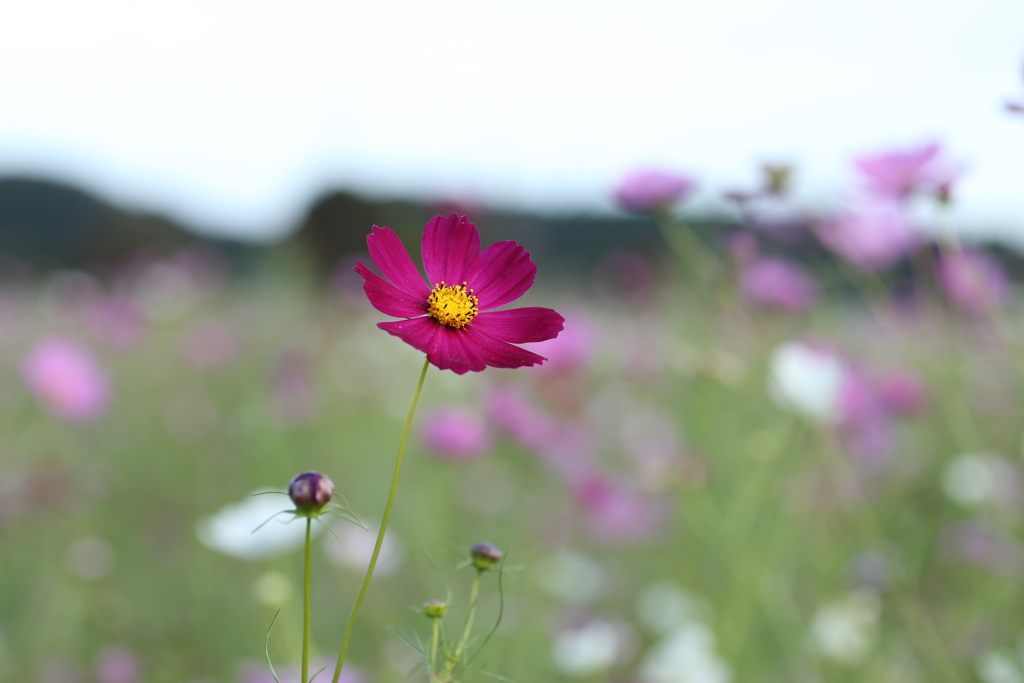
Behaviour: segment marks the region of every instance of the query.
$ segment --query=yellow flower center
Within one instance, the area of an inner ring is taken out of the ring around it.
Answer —
[[[454,286],[448,286],[444,280],[435,285],[427,300],[429,316],[446,326],[457,328],[463,328],[473,320],[478,313],[478,299],[474,294],[472,289],[467,289],[467,282]]]

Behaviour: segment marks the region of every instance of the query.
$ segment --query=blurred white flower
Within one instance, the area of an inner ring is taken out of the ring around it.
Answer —
[[[790,342],[777,347],[770,356],[768,386],[770,395],[778,405],[818,422],[836,422],[839,418],[839,405],[842,385],[847,372],[846,367],[841,358],[833,352],[801,342]]]
[[[73,573],[86,580],[98,580],[110,574],[116,562],[116,555],[112,546],[106,540],[96,537],[87,537],[78,540],[72,544],[67,553],[67,563]]]
[[[539,585],[553,595],[568,603],[579,605],[591,603],[599,596],[606,583],[604,572],[599,564],[585,556],[565,548],[560,548],[543,560],[536,574],[536,580]]]
[[[333,533],[325,537],[324,549],[329,560],[337,565],[364,572],[369,562],[374,548],[379,527],[379,522],[363,520],[369,531],[347,521],[341,521],[331,526]],[[386,533],[375,569],[375,574],[382,577],[391,574],[400,566],[403,559],[403,552],[392,531]]]
[[[942,487],[947,496],[953,501],[966,506],[978,505],[988,502],[1003,502],[1008,503],[1012,501],[1015,475],[1011,465],[999,456],[985,453],[978,454],[966,454],[958,456],[946,466],[942,479]]]
[[[979,678],[985,683],[1024,683],[1024,675],[1020,666],[1007,655],[996,652],[987,652],[976,662],[976,670]]]
[[[818,609],[811,624],[811,638],[815,647],[823,656],[845,664],[855,664],[864,658],[874,642],[877,621],[880,610],[879,600],[874,594],[866,591],[858,591],[842,599],[825,604]]]
[[[605,670],[611,666],[625,654],[629,641],[628,632],[624,625],[606,620],[593,620],[577,628],[560,632],[554,638],[552,645],[552,655],[557,669],[566,675],[583,677]]]
[[[294,508],[286,495],[252,495],[241,502],[224,506],[213,515],[199,520],[196,527],[196,533],[200,541],[209,548],[241,559],[258,560],[291,551],[303,545],[305,528],[301,521],[289,522],[293,519],[291,515],[280,515],[267,523],[270,518],[285,510]],[[319,533],[319,525],[314,524],[312,528],[314,534]]]
[[[640,679],[646,683],[728,683],[731,679],[731,673],[726,663],[719,658],[715,651],[714,635],[707,626],[697,622],[691,622],[674,630],[648,652],[640,666]]]
[[[636,608],[638,617],[642,623],[656,633],[663,635],[690,623],[701,621],[707,609],[700,601],[672,583],[660,582],[649,586],[638,597]]]
[[[292,585],[290,580],[285,574],[275,571],[263,573],[253,584],[253,595],[259,602],[269,607],[282,607],[292,595]]]

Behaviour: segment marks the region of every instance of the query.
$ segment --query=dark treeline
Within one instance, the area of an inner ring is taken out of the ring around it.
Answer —
[[[569,276],[619,252],[660,257],[668,251],[653,219],[642,217],[583,215],[543,215],[475,207],[467,209],[450,204],[371,199],[340,190],[327,193],[316,199],[286,240],[267,245],[206,236],[193,227],[156,214],[128,211],[76,187],[41,179],[0,178],[0,273],[11,266],[38,272],[70,268],[97,272],[141,254],[158,255],[196,246],[219,254],[225,261],[244,269],[283,252],[300,255],[312,273],[327,276],[343,259],[366,252],[365,239],[372,225],[385,225],[397,231],[418,260],[417,247],[423,225],[435,214],[466,213],[480,228],[484,243],[510,239],[530,245],[533,256],[540,266]],[[688,225],[706,244],[724,250],[727,238],[742,226],[725,218],[688,217]],[[787,254],[815,268],[828,268],[820,246],[810,238],[782,245]],[[1000,247],[992,247],[1015,280],[1024,277],[1024,260],[1018,252]]]

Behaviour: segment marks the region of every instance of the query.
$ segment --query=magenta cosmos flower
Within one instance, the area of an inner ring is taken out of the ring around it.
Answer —
[[[379,327],[426,353],[429,361],[440,369],[449,369],[458,374],[482,370],[486,367],[515,368],[540,364],[547,359],[513,344],[544,341],[556,337],[563,328],[564,318],[551,309],[535,307],[493,311],[519,298],[533,285],[537,268],[523,247],[512,241],[497,242],[481,252],[478,229],[463,216],[454,213],[447,217],[436,216],[425,227],[420,247],[429,286],[422,278],[396,233],[389,228],[375,226],[367,239],[370,256],[385,278],[378,276],[362,263],[357,263],[355,269],[364,279],[364,289],[372,305],[381,312],[407,320],[379,323]]]

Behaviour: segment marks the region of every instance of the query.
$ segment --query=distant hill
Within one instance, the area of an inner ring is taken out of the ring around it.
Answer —
[[[169,219],[155,214],[126,211],[82,190],[65,184],[39,178],[0,178],[0,254],[7,259],[24,263],[36,269],[65,268],[91,268],[118,261],[141,251],[162,253],[209,241],[188,228]]]

